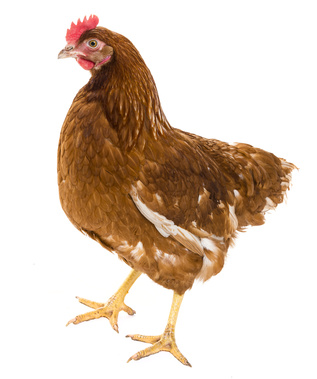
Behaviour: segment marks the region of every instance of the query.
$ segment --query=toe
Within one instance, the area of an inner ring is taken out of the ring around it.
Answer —
[[[117,315],[113,313],[109,319],[110,324],[113,329],[114,330],[118,333],[119,333],[118,324],[118,315]]]
[[[67,326],[72,323],[76,325],[85,321],[88,321],[93,319],[97,319],[101,317],[102,317],[101,310],[99,309],[83,314],[79,315],[69,321],[66,326]]]
[[[122,310],[126,312],[127,313],[132,316],[133,315],[136,313],[135,311],[124,303],[123,302],[121,309]]]
[[[161,335],[155,336],[147,336],[136,334],[132,334],[134,335],[126,335],[127,338],[131,338],[132,340],[146,343],[150,343],[152,344],[156,343],[161,339]]]
[[[132,356],[131,356],[127,362],[127,363],[131,361],[132,360],[139,360],[143,358],[157,353],[160,351],[162,351],[160,346],[157,344],[152,346],[138,352]]]
[[[171,354],[183,364],[187,366],[192,367],[188,360],[184,357],[178,349],[179,348],[175,347],[170,350],[169,350]]]
[[[96,309],[100,308],[105,306],[105,303],[100,303],[88,300],[89,299],[81,298],[76,296],[76,297],[80,303],[81,303],[91,308]]]

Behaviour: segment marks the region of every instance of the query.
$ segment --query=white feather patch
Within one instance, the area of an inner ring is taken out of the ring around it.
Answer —
[[[218,248],[212,239],[208,238],[202,238],[201,240],[203,247],[207,249],[208,250],[215,252],[219,250]]]
[[[229,206],[229,217],[232,225],[235,231],[238,227],[238,220],[235,213],[235,207],[230,205]]]
[[[190,232],[183,228],[179,226],[175,225],[173,221],[169,220],[164,216],[154,211],[147,207],[147,205],[142,202],[139,197],[136,188],[132,186],[132,192],[131,190],[130,195],[134,203],[142,215],[155,226],[158,231],[162,236],[166,238],[170,236],[174,237],[174,238],[184,246],[195,253],[203,256],[204,254],[203,247],[200,239]]]
[[[142,242],[140,241],[134,248],[130,253],[133,258],[137,261],[139,261],[141,258],[144,252],[144,250]]]
[[[208,274],[211,269],[212,269],[213,263],[207,256],[204,256],[203,259],[203,264],[201,269],[197,277],[196,276],[196,280],[202,280],[202,281],[206,280],[206,276],[208,278],[209,275]]]
[[[161,251],[157,249],[156,250],[154,258],[157,261],[161,261],[166,264],[168,264],[175,265],[177,258],[176,256],[172,254],[164,253]]]
[[[273,209],[278,205],[272,201],[269,197],[266,197],[266,204],[262,211],[263,212],[265,212]]]

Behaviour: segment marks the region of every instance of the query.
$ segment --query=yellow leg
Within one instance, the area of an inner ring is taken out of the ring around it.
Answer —
[[[172,305],[169,316],[168,320],[167,325],[163,334],[158,336],[129,335],[126,337],[129,337],[133,340],[144,342],[153,344],[152,346],[146,349],[140,351],[129,358],[128,362],[132,360],[138,360],[147,356],[157,353],[161,351],[165,351],[169,352],[183,364],[192,367],[188,361],[180,352],[176,344],[175,339],[175,327],[180,306],[184,295],[179,295],[175,292],[174,292]]]
[[[111,325],[114,330],[118,332],[118,323],[117,325],[119,311],[124,311],[131,315],[135,314],[135,311],[124,303],[124,299],[131,287],[139,276],[141,275],[141,272],[136,271],[132,270],[122,285],[114,295],[109,299],[107,303],[99,303],[95,302],[82,298],[77,297],[79,302],[96,310],[83,314],[79,315],[74,318],[68,322],[66,326],[70,324],[78,324],[82,322],[100,318],[101,317],[105,317],[109,320]]]

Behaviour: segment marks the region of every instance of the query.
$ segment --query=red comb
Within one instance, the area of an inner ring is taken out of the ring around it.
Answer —
[[[78,20],[76,25],[72,22],[71,26],[67,31],[66,35],[66,39],[67,43],[74,42],[78,40],[82,34],[85,31],[93,29],[98,25],[99,21],[98,17],[94,15],[91,15],[87,20],[86,15],[83,20],[83,21]]]

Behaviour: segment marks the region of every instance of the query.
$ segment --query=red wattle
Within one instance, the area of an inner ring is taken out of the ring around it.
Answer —
[[[88,60],[81,58],[77,58],[77,62],[78,62],[80,66],[86,70],[91,70],[95,65],[94,63]]]

